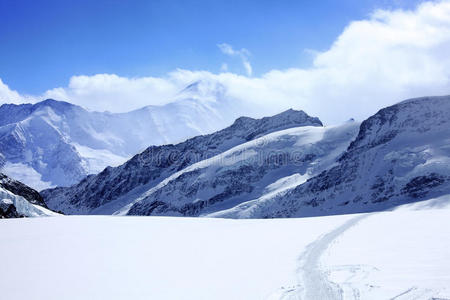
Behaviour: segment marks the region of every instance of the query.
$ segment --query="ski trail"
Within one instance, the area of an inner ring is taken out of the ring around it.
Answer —
[[[300,263],[298,270],[298,274],[300,275],[300,284],[302,287],[301,291],[302,296],[301,299],[314,300],[328,300],[343,299],[343,289],[336,284],[328,280],[327,272],[320,267],[320,258],[328,248],[332,242],[347,230],[371,214],[365,214],[353,218],[347,221],[343,224],[330,232],[324,235],[306,247],[299,259]]]

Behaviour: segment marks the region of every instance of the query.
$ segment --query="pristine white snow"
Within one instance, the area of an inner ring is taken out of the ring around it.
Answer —
[[[449,299],[450,265],[450,225],[450,196],[400,207],[390,212],[293,219],[238,220],[199,218],[84,216],[1,220],[0,225],[0,256],[4,258],[0,272],[0,289],[5,299],[268,299],[437,299]]]

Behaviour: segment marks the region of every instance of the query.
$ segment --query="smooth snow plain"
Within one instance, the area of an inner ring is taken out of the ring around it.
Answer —
[[[291,219],[243,220],[196,218],[93,216],[58,216],[54,217],[1,220],[0,225],[2,267],[0,271],[1,299],[401,299],[450,299],[450,195],[440,198],[401,207],[389,212]]]

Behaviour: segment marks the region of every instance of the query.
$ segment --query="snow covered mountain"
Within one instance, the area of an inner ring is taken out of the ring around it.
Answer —
[[[192,165],[201,161],[215,156],[236,146],[273,132],[301,126],[322,126],[321,120],[309,116],[302,111],[289,110],[275,116],[258,119],[243,117],[236,120],[233,125],[209,135],[199,136],[174,145],[152,146],[134,157],[124,164],[115,168],[109,167],[97,175],[87,177],[77,184],[67,188],[63,187],[41,191],[50,208],[73,214],[83,214],[87,213],[102,214],[111,214],[126,207],[147,192],[175,174]],[[292,145],[295,141],[287,136],[285,144]],[[283,141],[275,145],[283,147]],[[265,140],[260,138],[257,143]],[[259,148],[265,146],[260,144]]]
[[[218,217],[247,218],[295,217],[337,214],[385,210],[402,204],[450,194],[450,96],[411,99],[383,109],[362,123],[358,135],[338,161],[336,165],[290,190],[283,194],[259,197],[230,209],[213,215]]]
[[[27,217],[44,216],[57,215],[48,209],[43,199],[38,192],[18,181],[12,179],[0,172],[0,218],[8,218]]]
[[[193,136],[213,132],[230,124],[239,114],[239,106],[224,96],[224,88],[219,84],[202,81],[194,83],[178,94],[172,102],[163,106],[149,106],[126,113],[92,112],[68,103],[49,99],[35,104],[25,104],[21,105],[7,104],[0,106],[0,160],[3,172],[39,190],[55,186],[68,186],[78,182],[87,175],[100,172],[107,166],[117,166],[150,145],[158,145],[182,141]]]
[[[351,121],[339,126],[322,127],[320,121],[301,112],[290,110],[275,116],[258,120],[244,117],[237,119],[232,126],[207,136],[199,136],[179,144],[150,147],[118,168],[108,168],[96,176],[89,176],[73,187],[45,190],[42,194],[51,208],[73,214],[110,214],[200,216],[240,218],[256,218],[324,215],[385,210],[401,204],[450,193],[450,120],[450,96],[411,99],[381,110],[376,114],[360,124]]]
[[[237,146],[221,154],[199,162],[178,172],[167,178],[159,184],[142,195],[129,210],[123,209],[119,212],[131,215],[163,215],[196,216],[231,208],[241,203],[267,194],[271,195],[281,193],[293,185],[307,180],[329,167],[348,146],[357,133],[359,125],[353,121],[340,126],[322,127],[305,126],[278,131]]]

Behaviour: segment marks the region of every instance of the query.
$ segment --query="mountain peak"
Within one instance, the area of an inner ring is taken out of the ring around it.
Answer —
[[[279,119],[288,118],[295,119],[300,118],[304,118],[305,116],[309,117],[309,115],[302,110],[297,110],[290,108],[289,109],[282,112],[271,117],[274,118]],[[322,125],[322,122],[320,122],[319,118],[314,118],[318,120]]]
[[[219,82],[214,80],[203,79],[194,82],[190,84],[185,88],[178,94],[177,98],[196,97],[216,97],[220,96],[224,94],[226,89],[224,85]]]
[[[269,123],[273,126],[278,126],[282,127],[285,125],[293,126],[291,125],[306,126],[323,126],[323,125],[319,118],[310,116],[301,110],[295,110],[291,108],[287,110],[273,116],[268,117],[264,117],[260,119],[256,119],[249,117],[243,116],[236,119],[232,126],[245,126],[260,127],[264,125]]]
[[[302,110],[295,110],[291,108],[287,110],[273,116],[269,117],[265,117],[261,119],[261,122],[269,122],[285,124],[297,124],[303,126],[309,126],[307,125],[316,126],[323,126],[323,125],[319,118],[310,116]]]
[[[70,109],[68,108],[78,107],[78,106],[65,101],[61,101],[52,99],[46,99],[44,100],[34,104],[33,106],[34,110],[36,110],[43,107],[50,107],[54,109],[61,110]]]

